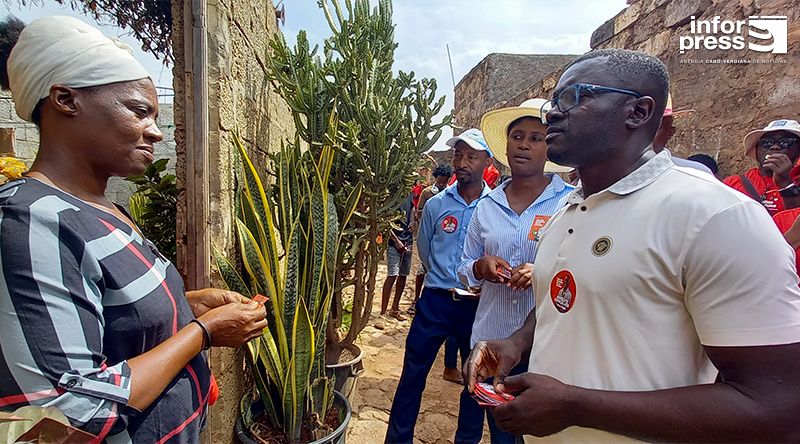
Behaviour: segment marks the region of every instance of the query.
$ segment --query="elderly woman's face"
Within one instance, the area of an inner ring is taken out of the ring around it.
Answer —
[[[80,118],[80,125],[87,129],[83,145],[88,152],[92,166],[98,173],[124,177],[140,174],[154,159],[153,145],[163,139],[163,135],[156,125],[158,110],[157,94],[151,79],[116,83],[95,88],[83,96]]]

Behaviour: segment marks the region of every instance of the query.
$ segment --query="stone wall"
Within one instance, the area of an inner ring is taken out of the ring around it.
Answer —
[[[481,117],[487,110],[502,106],[512,98],[517,95],[520,90],[537,82],[546,75],[574,59],[576,55],[527,55],[494,53],[488,55],[471,70],[458,84],[455,89],[454,102],[455,111],[454,116],[454,121],[457,126],[462,128],[479,127]]]
[[[209,137],[208,151],[209,193],[210,216],[207,227],[211,235],[211,245],[219,251],[234,255],[232,228],[235,184],[234,172],[238,156],[233,149],[232,138],[236,131],[245,142],[256,165],[266,165],[266,154],[280,148],[280,141],[293,134],[294,126],[286,104],[265,80],[264,73],[269,39],[278,32],[273,3],[268,0],[207,0],[207,42]],[[211,355],[211,365],[221,390],[217,404],[211,408],[209,427],[204,437],[204,442],[224,443],[233,441],[233,426],[239,414],[239,399],[253,384],[243,372],[243,354],[229,349],[213,349]],[[184,34],[193,32],[191,23],[184,23],[184,6],[190,7],[191,0],[173,2],[173,42],[176,61],[174,72],[178,180],[185,180],[187,154],[193,151],[186,147],[186,105],[184,98],[186,88],[191,89],[184,58]],[[182,194],[179,200],[178,227],[185,225],[187,194]],[[178,247],[185,253],[187,249],[185,233],[178,232]],[[212,285],[223,286],[217,275],[212,274]]]
[[[670,149],[678,156],[686,157],[695,153],[706,153],[717,159],[722,175],[738,174],[756,164],[744,155],[742,140],[747,131],[764,127],[771,120],[782,117],[799,119],[800,79],[800,3],[792,0],[759,1],[755,0],[630,0],[630,6],[596,30],[591,39],[592,49],[613,47],[640,50],[660,58],[670,71],[673,104],[676,109],[691,108],[697,112],[676,120],[678,131],[670,143]],[[762,53],[750,50],[701,50],[679,52],[679,37],[689,35],[691,16],[699,20],[708,20],[718,15],[723,20],[745,20],[750,16],[788,16],[788,54]],[[549,97],[561,73],[559,70],[523,91],[509,103],[517,104],[529,97]],[[752,63],[719,63],[715,60],[738,60],[749,59]]]
[[[698,152],[706,153],[717,159],[724,174],[738,174],[755,164],[745,156],[741,141],[748,131],[764,127],[771,120],[782,117],[798,119],[800,112],[800,81],[800,3],[793,0],[758,1],[754,0],[725,1],[719,0],[638,0],[613,19],[614,33],[609,39],[603,39],[602,26],[593,37],[593,48],[618,47],[641,50],[658,57],[666,64],[670,72],[673,104],[677,108],[692,108],[697,111],[688,118],[677,121],[678,131],[670,145],[675,154],[686,156]],[[707,20],[714,16],[721,16],[721,20],[742,20],[755,16],[788,16],[788,54],[761,53],[749,50],[700,50],[679,54],[679,36],[689,34],[691,16]],[[786,63],[723,64],[711,63],[686,63],[691,60],[733,59],[750,59],[762,62],[782,60]]]
[[[0,95],[0,129],[7,128],[13,128],[15,137],[13,154],[31,165],[38,151],[39,143],[39,132],[36,126],[19,118],[15,111],[13,101],[9,93],[4,91]],[[169,158],[168,171],[174,173],[175,165],[175,146],[173,112],[171,103],[159,103],[160,111],[158,121],[158,125],[164,135],[164,140],[154,145],[156,159]],[[135,189],[134,185],[122,178],[114,177],[110,179],[105,193],[113,202],[127,207],[129,199]],[[2,147],[4,153],[11,153],[6,146]]]
[[[528,55],[493,53],[488,55],[465,75],[456,86],[454,96],[454,133],[458,134],[468,128],[480,128],[480,120],[486,111],[506,106],[515,106],[519,104],[513,101],[520,91],[537,83],[544,77],[573,60],[577,55]],[[452,160],[452,150],[429,153],[436,162],[450,164]],[[508,173],[507,167],[495,161],[495,166],[504,174]]]
[[[33,124],[20,119],[17,115],[14,107],[14,103],[8,90],[0,92],[0,128],[13,128],[15,137],[13,151],[7,147],[3,146],[3,152],[12,153],[17,157],[23,160],[30,165],[33,161],[38,150],[39,142],[39,132],[37,127]]]

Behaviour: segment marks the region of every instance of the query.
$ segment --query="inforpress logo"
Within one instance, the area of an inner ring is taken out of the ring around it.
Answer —
[[[715,16],[708,20],[699,20],[692,16],[690,22],[690,35],[681,35],[679,42],[679,51],[682,55],[688,51],[703,49],[738,50],[748,49],[759,52],[767,52],[775,54],[787,54],[787,43],[788,25],[786,16],[752,16],[745,20],[722,20],[720,16]]]
[[[770,52],[774,54],[786,54],[788,44],[787,39],[788,25],[786,16],[752,16],[748,18],[749,28],[749,36],[757,41],[766,42],[772,40],[772,44],[764,45],[750,41],[749,43],[749,49],[761,52]]]

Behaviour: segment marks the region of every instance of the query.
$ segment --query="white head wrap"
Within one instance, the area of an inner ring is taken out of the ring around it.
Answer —
[[[149,77],[148,71],[133,57],[130,46],[114,38],[105,36],[100,30],[77,19],[65,16],[47,16],[34,20],[24,28],[9,57],[7,68],[10,86],[17,113],[24,120],[31,121],[34,108],[40,100],[48,96],[52,85],[57,84],[75,88],[80,88],[141,79]]]

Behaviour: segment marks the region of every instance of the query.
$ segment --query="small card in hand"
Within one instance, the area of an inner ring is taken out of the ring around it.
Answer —
[[[507,280],[508,280],[512,277],[511,270],[510,270],[503,266],[499,264],[496,270],[497,274]]]
[[[257,294],[251,299],[261,304],[264,308],[266,312],[268,309],[266,302],[269,301],[269,297],[260,294]]]
[[[487,407],[496,407],[514,399],[514,396],[509,394],[500,394],[496,392],[491,384],[481,383],[477,383],[473,395],[472,395],[479,405]]]

